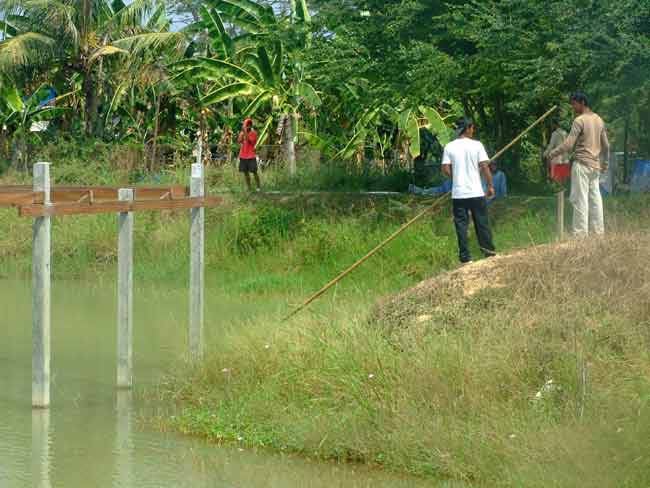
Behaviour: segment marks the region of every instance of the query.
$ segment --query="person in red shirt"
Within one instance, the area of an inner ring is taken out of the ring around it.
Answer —
[[[261,187],[260,181],[257,170],[256,148],[257,134],[253,127],[253,121],[249,118],[244,120],[243,128],[238,137],[238,141],[241,145],[239,156],[240,160],[239,167],[239,171],[244,174],[246,185],[249,191],[251,191],[251,185],[250,174],[251,172],[254,176],[258,192]]]

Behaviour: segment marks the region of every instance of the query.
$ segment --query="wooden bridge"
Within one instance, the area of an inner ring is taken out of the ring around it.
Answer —
[[[191,222],[190,228],[189,325],[189,350],[191,359],[201,359],[203,346],[204,268],[204,208],[220,205],[222,198],[205,196],[204,171],[202,163],[192,164],[189,187],[175,185],[151,187],[128,186],[122,187],[90,186],[51,186],[50,181],[50,163],[42,162],[34,164],[33,185],[0,185],[0,208],[17,208],[20,216],[33,218],[32,271],[32,407],[47,408],[50,403],[51,284],[51,218],[76,214],[113,213],[117,214],[118,247],[117,362],[117,388],[128,388],[132,387],[133,353],[132,348],[133,326],[133,232],[135,211],[151,211],[189,209]]]

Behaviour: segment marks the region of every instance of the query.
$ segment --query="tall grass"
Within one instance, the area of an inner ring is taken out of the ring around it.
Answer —
[[[486,262],[429,282],[388,302],[369,316],[366,310],[373,297],[328,307],[327,313],[306,313],[287,323],[275,316],[226,331],[203,364],[176,372],[160,385],[159,397],[179,407],[166,422],[180,431],[220,441],[301,453],[311,457],[377,465],[422,476],[453,479],[471,486],[643,487],[650,483],[650,396],[649,267],[639,265],[650,260],[650,237],[636,233],[594,242],[542,248]]]

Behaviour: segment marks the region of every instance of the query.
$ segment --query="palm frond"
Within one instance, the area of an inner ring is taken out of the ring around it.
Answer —
[[[52,56],[57,42],[52,38],[35,32],[28,32],[5,40],[0,42],[0,73],[4,71],[10,71],[18,67],[39,64],[44,60]]]
[[[110,45],[106,45],[98,49],[93,53],[89,59],[89,63],[92,63],[99,58],[105,56],[116,54],[128,54],[127,50],[114,46]]]
[[[185,38],[181,33],[175,32],[156,32],[152,33],[146,33],[134,35],[117,40],[113,42],[113,46],[128,51],[135,56],[139,55],[145,52],[154,52],[169,51],[178,54],[182,53],[185,43]]]
[[[145,19],[155,11],[159,4],[158,0],[134,0],[134,1],[115,12],[110,22],[113,25],[121,27],[142,27],[145,23]]]

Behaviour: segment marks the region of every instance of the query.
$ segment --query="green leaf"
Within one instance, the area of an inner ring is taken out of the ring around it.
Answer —
[[[322,103],[321,99],[314,88],[309,83],[303,82],[298,84],[297,89],[297,94],[305,99],[311,106],[315,108],[319,107]]]
[[[6,87],[3,91],[2,96],[5,100],[10,109],[15,112],[21,112],[24,110],[25,106],[18,91],[17,87]]]
[[[213,38],[214,44],[220,48],[225,58],[232,57],[233,49],[233,40],[227,33],[220,15],[216,9],[208,10],[203,4],[200,8],[200,13],[206,28]]]
[[[256,143],[256,147],[264,143],[270,128],[273,121],[273,116],[269,116],[266,120],[258,136],[258,138]]]
[[[282,42],[276,40],[274,48],[275,47],[274,57],[272,65],[274,75],[278,80],[281,78],[283,66],[283,47]]]
[[[306,23],[311,22],[311,18],[308,9],[307,5],[306,0],[296,0],[296,14],[297,18]]]
[[[269,13],[269,8],[259,4],[251,0],[221,0],[217,3],[217,7],[221,4],[228,4],[233,6],[243,11],[253,17],[257,20],[261,20],[268,19],[270,14],[273,17],[272,8]]]
[[[415,114],[411,112],[407,124],[407,129],[406,131],[410,142],[409,147],[409,151],[414,159],[415,158],[419,157],[421,152],[420,137],[419,127],[417,118]]]
[[[411,114],[411,109],[407,109],[400,113],[398,123],[398,127],[400,131],[405,132],[406,132],[408,127],[409,121]]]
[[[184,61],[177,64],[179,66],[196,67],[205,74],[210,73],[220,75],[228,75],[242,82],[259,82],[253,74],[241,67],[227,61],[209,58],[197,58],[190,60]]]
[[[420,110],[427,119],[431,130],[437,137],[439,142],[443,147],[453,139],[453,130],[446,125],[445,120],[434,108],[421,106]]]
[[[244,111],[244,117],[249,117],[255,114],[259,108],[261,104],[270,99],[272,95],[269,91],[263,91],[254,99]]]
[[[209,93],[201,99],[201,103],[203,106],[207,106],[240,96],[250,96],[255,92],[256,88],[255,86],[249,83],[243,83],[239,82],[237,83],[233,83],[219,88]]]
[[[258,62],[258,66],[266,84],[270,86],[274,86],[276,81],[274,74],[273,68],[270,61],[268,54],[264,46],[259,46],[257,50]]]

